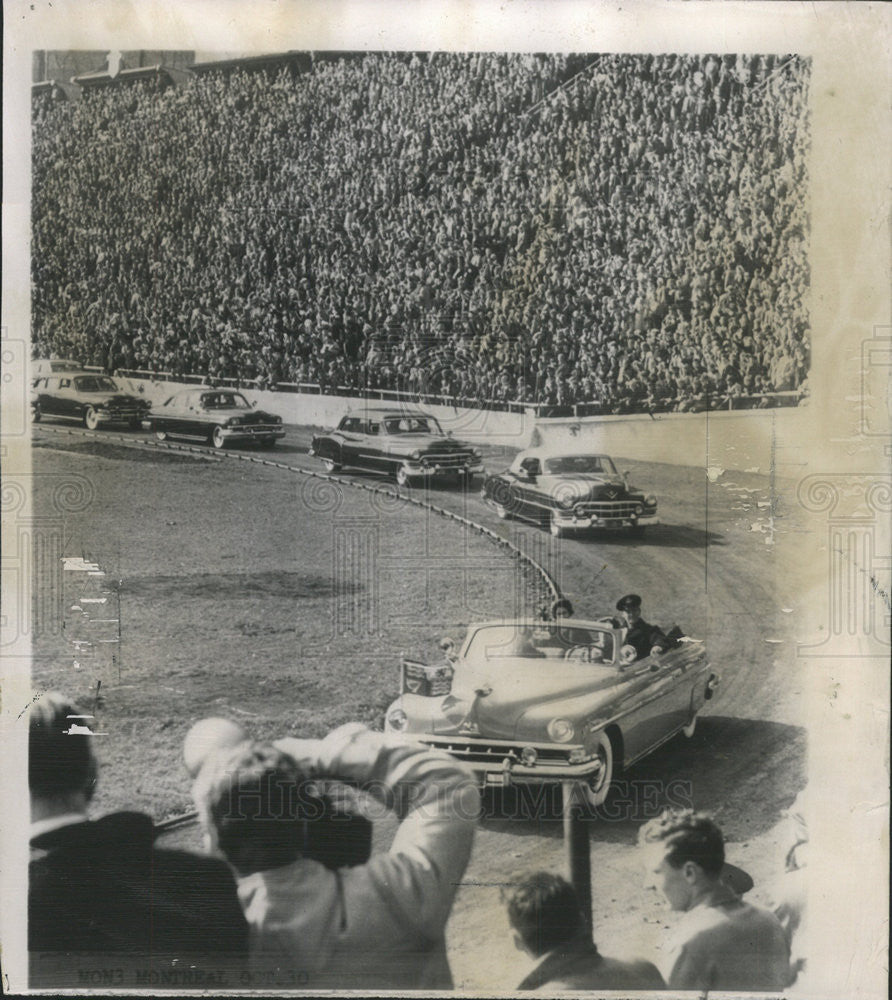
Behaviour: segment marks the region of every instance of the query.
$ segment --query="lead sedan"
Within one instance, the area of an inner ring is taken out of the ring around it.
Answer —
[[[483,786],[502,787],[519,783],[578,781],[590,806],[602,805],[621,769],[649,754],[680,731],[692,736],[698,715],[719,684],[702,642],[684,637],[676,627],[667,633],[664,648],[656,648],[639,660],[634,647],[625,642],[627,629],[610,619],[590,621],[563,618],[553,622],[519,619],[472,624],[457,655],[450,640],[441,641],[447,659],[434,665],[403,659],[400,672],[400,695],[385,714],[385,728],[450,753],[467,762]]]
[[[657,498],[630,485],[626,475],[619,474],[611,458],[604,454],[558,452],[537,448],[520,452],[507,470],[484,480],[481,497],[503,519],[515,517],[531,521],[549,529],[556,537],[568,532],[595,528],[624,529],[640,535],[647,526],[657,525]]]
[[[458,476],[470,483],[474,475],[484,471],[480,453],[477,449],[444,433],[435,416],[415,410],[368,408],[347,413],[332,432],[314,436],[308,453],[321,459],[328,471],[337,471],[344,465],[392,474],[400,485],[405,485],[414,479],[439,479]]]
[[[110,423],[122,423],[137,429],[150,408],[149,402],[142,397],[123,391],[115,380],[105,375],[76,370],[36,377],[31,390],[31,407],[33,420],[38,421],[47,416],[73,419],[82,422],[89,431]],[[68,364],[68,362],[53,362],[53,364]]]
[[[280,416],[257,409],[238,391],[203,388],[184,389],[169,398],[142,423],[145,428],[154,432],[157,439],[162,442],[169,436],[204,441],[219,449],[234,441],[256,441],[265,447],[272,447],[285,433]]]

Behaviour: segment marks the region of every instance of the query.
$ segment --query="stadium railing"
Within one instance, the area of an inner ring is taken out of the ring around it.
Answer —
[[[682,397],[657,401],[623,400],[613,404],[606,404],[596,401],[565,403],[538,403],[533,401],[483,399],[478,397],[419,393],[392,389],[299,382],[267,383],[264,378],[217,377],[195,373],[181,374],[140,369],[116,369],[114,373],[122,377],[177,382],[188,385],[205,384],[239,389],[246,388],[298,394],[355,396],[387,402],[407,402],[424,405],[438,405],[519,413],[530,412],[537,417],[575,417],[650,413],[695,412],[726,410],[743,410],[782,406],[796,406],[809,394],[801,389],[750,394],[723,394],[719,396]]]

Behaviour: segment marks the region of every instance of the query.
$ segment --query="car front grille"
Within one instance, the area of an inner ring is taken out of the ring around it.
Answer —
[[[431,738],[420,736],[416,737],[427,745],[445,751],[467,762],[473,766],[499,768],[507,757],[516,767],[525,768],[521,761],[521,753],[524,747],[533,746],[537,753],[537,763],[541,765],[558,766],[570,766],[569,755],[571,747],[537,743],[532,742],[471,740],[456,738]]]
[[[104,414],[110,418],[124,420],[128,420],[143,416],[147,412],[146,408],[136,403],[132,404],[119,404],[105,407],[104,410],[99,411],[100,415]]]
[[[461,468],[465,466],[474,464],[475,460],[471,453],[455,452],[443,453],[445,454],[430,453],[423,455],[421,459],[421,464],[425,466],[438,466],[442,468]]]
[[[653,514],[656,508],[647,508],[640,501],[628,500],[620,500],[616,501],[594,501],[582,502],[575,504],[573,509],[577,516],[594,517],[603,519],[616,518],[630,518],[644,513]],[[640,512],[635,509],[640,506]]]

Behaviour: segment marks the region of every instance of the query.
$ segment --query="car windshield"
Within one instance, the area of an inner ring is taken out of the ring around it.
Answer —
[[[478,662],[490,662],[505,658],[539,659],[543,658],[592,663],[612,664],[614,652],[613,634],[608,630],[560,623],[512,623],[481,627],[476,630],[467,648],[464,658]]]
[[[103,392],[107,391],[112,392],[118,391],[118,387],[114,381],[110,378],[105,376],[83,376],[75,379],[75,387],[78,391],[85,392]]]
[[[251,409],[250,405],[244,396],[239,393],[231,392],[211,392],[202,394],[201,399],[201,405],[206,409]]]
[[[384,425],[388,434],[431,433],[438,434],[442,433],[436,419],[431,416],[402,416],[385,418]]]
[[[616,474],[615,466],[609,457],[597,455],[581,455],[577,454],[548,458],[544,460],[545,473],[554,475],[575,474]]]

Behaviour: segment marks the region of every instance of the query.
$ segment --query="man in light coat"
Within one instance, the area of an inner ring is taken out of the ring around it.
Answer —
[[[253,986],[317,989],[448,989],[453,985],[445,951],[444,931],[458,885],[468,863],[479,806],[479,793],[471,772],[448,755],[391,735],[371,732],[358,724],[348,724],[319,741],[286,738],[271,746],[249,742],[208,754],[201,766],[192,791],[211,846],[220,850],[236,871],[239,897],[250,928]],[[313,784],[327,779],[352,783],[397,814],[399,824],[389,850],[373,853],[365,864],[332,870],[304,853],[307,824],[319,818],[323,804]]]

